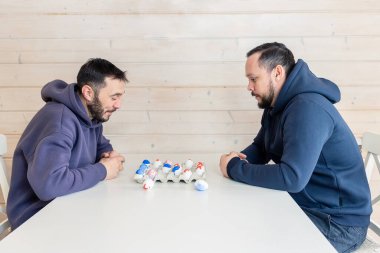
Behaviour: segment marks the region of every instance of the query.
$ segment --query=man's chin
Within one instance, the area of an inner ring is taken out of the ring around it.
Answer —
[[[258,108],[263,109],[265,109],[261,106],[263,106],[263,104],[260,98],[261,97],[255,97],[257,101],[257,104]]]
[[[271,105],[269,104],[262,103],[258,103],[258,108],[263,109],[271,108]]]
[[[102,117],[101,122],[106,122],[110,119],[111,115],[107,117]]]
[[[261,101],[258,100],[257,106],[259,107],[257,108],[264,109],[267,107],[265,103],[264,102],[260,100]]]
[[[103,122],[101,123],[107,122],[110,118],[111,115],[107,116],[102,115],[104,116],[100,117],[95,118],[99,121],[97,122]]]
[[[102,118],[104,121],[108,121],[112,115],[114,111],[108,111],[106,112],[105,112]]]

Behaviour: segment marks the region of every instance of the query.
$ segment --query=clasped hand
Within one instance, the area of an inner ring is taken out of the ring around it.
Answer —
[[[233,151],[231,151],[231,152],[227,154],[223,154],[220,158],[220,162],[219,164],[221,172],[222,173],[224,177],[228,178],[229,177],[227,171],[227,166],[231,159],[235,157],[239,157],[241,159],[246,159],[246,155],[245,154]]]
[[[103,153],[99,162],[103,164],[106,168],[107,174],[105,179],[111,179],[116,178],[121,170],[123,170],[123,167],[125,160],[124,156],[120,155],[119,153],[115,151],[110,151],[112,152]]]

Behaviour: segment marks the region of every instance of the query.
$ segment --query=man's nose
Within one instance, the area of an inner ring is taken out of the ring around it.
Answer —
[[[117,100],[114,104],[113,106],[115,109],[119,109],[120,108],[122,103],[121,100]]]
[[[254,91],[254,86],[251,81],[249,81],[247,86],[247,90],[250,91]]]

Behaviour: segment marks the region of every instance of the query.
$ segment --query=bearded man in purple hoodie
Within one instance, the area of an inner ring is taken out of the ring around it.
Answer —
[[[274,42],[264,44],[253,49],[247,53],[246,74],[248,80],[248,91],[257,99],[259,108],[264,109],[260,129],[252,144],[240,152],[232,152],[222,155],[220,161],[220,168],[223,175],[234,180],[256,186],[279,190],[287,191],[335,248],[339,252],[351,252],[360,246],[366,237],[370,215],[372,211],[370,192],[362,158],[354,136],[348,126],[334,106],[340,99],[340,92],[338,86],[328,80],[316,77],[309,69],[306,63],[300,59],[296,63],[292,52],[283,44]]]
[[[40,210],[55,198],[92,187],[102,180],[115,178],[123,168],[124,157],[114,150],[108,139],[104,137],[102,123],[108,121],[113,112],[120,108],[122,98],[125,93],[127,79],[125,73],[107,60],[97,58],[91,59],[82,66],[77,76],[77,83],[68,84],[60,80],[53,81],[45,85],[41,92],[42,98],[46,103],[43,107],[34,117],[26,128],[18,143],[14,153],[10,189],[7,204],[7,212],[12,229],[15,229]]]

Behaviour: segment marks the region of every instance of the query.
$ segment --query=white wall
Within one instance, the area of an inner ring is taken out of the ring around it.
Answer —
[[[380,88],[378,75],[380,70],[380,1],[334,0],[328,1],[274,0],[270,1],[258,0],[168,0],[164,1],[146,0],[68,0],[54,1],[0,0],[0,132],[7,135],[9,142],[7,161],[9,166],[14,148],[24,128],[43,103],[40,97],[40,89],[46,83],[54,79],[62,79],[68,82],[74,82],[79,68],[90,57],[104,57],[122,69],[127,70],[130,81],[122,110],[114,114],[109,122],[105,124],[105,133],[113,142],[116,149],[127,155],[150,159],[183,153],[194,159],[202,153],[220,153],[232,150],[240,150],[250,143],[259,127],[261,111],[257,109],[256,101],[246,90],[247,81],[244,75],[245,52],[262,43],[273,41],[283,42],[293,51],[296,57],[304,59],[317,76],[328,78],[337,83],[342,90],[342,100],[337,106],[358,138],[366,131],[380,132]]]

